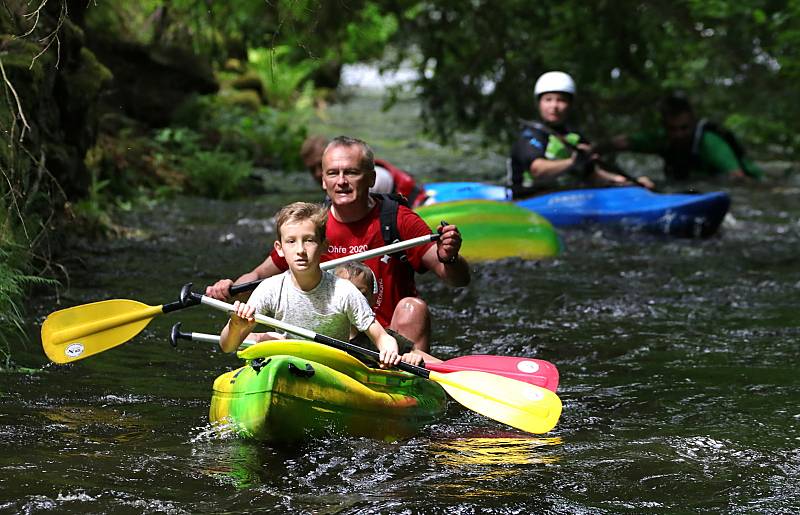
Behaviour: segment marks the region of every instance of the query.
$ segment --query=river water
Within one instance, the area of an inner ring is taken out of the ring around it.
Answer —
[[[132,341],[66,367],[49,364],[38,342],[38,326],[48,313],[66,307],[109,298],[131,298],[156,306],[174,300],[184,282],[202,284],[252,268],[263,256],[273,240],[272,213],[288,199],[314,199],[318,195],[302,175],[271,178],[272,193],[233,203],[184,198],[129,214],[123,222],[136,230],[130,238],[81,246],[73,252],[69,290],[30,300],[31,340],[14,346],[14,359],[34,373],[0,373],[0,512],[185,513],[221,512],[400,513],[797,512],[800,508],[799,315],[800,186],[794,178],[775,178],[755,189],[733,188],[732,215],[720,234],[708,240],[676,240],[595,228],[561,231],[566,251],[557,259],[539,262],[514,259],[473,265],[473,283],[466,289],[452,290],[423,275],[418,283],[434,314],[435,352],[443,357],[485,353],[538,357],[559,366],[564,415],[550,434],[530,437],[450,403],[447,415],[409,440],[391,443],[333,434],[292,448],[279,448],[218,434],[208,427],[207,415],[212,379],[239,363],[210,345],[184,342],[174,350],[166,340],[172,323],[181,321],[185,330],[215,332],[225,316],[202,306],[158,317]],[[388,114],[377,113],[377,100],[359,97],[349,106],[332,108],[315,129],[333,135],[342,132],[370,139],[381,154],[429,179],[501,179],[502,156],[478,148],[476,141],[464,137],[454,150],[426,142],[419,133],[414,105],[403,105]]]

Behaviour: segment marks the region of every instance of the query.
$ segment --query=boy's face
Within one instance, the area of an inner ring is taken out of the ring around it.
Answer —
[[[562,124],[566,119],[569,108],[571,104],[571,99],[569,95],[557,92],[543,93],[539,98],[538,105],[540,116],[543,121],[549,124]]]
[[[325,243],[316,235],[316,228],[313,222],[309,220],[285,223],[280,227],[281,239],[275,242],[275,248],[280,256],[285,258],[290,269],[294,273],[303,273],[308,270],[319,269],[320,258],[326,247]]]

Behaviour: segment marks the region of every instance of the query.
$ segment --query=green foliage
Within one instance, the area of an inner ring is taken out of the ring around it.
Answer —
[[[35,59],[42,49],[40,32],[30,25],[21,26],[25,6],[4,6],[0,11],[0,24],[4,30],[0,35],[2,78],[0,82],[0,193],[0,369],[10,367],[13,342],[27,341],[26,322],[24,315],[24,297],[29,286],[55,283],[31,274],[34,261],[38,267],[46,269],[49,264],[49,252],[52,241],[47,232],[55,223],[64,200],[61,189],[47,167],[46,148],[54,154],[65,149],[58,141],[44,141],[59,108],[50,97],[55,79],[48,72],[55,63],[55,56],[45,53]],[[24,32],[29,39],[18,36]]]
[[[298,169],[303,167],[299,157],[299,149],[307,134],[305,120],[311,110],[307,110],[303,113],[296,111],[281,111],[264,107],[254,113],[245,115],[229,126],[229,130],[224,133],[223,141],[229,148],[237,142],[242,146],[251,149],[251,157],[258,162],[271,164],[284,169]]]
[[[301,106],[310,106],[313,102],[313,86],[306,81],[318,65],[315,61],[306,58],[292,63],[290,56],[292,49],[287,46],[279,46],[271,48],[256,48],[248,50],[248,62],[252,70],[256,72],[261,79],[264,89],[264,94],[269,105],[279,109],[289,109],[297,105]],[[306,87],[302,87],[304,82],[306,82]]]
[[[34,285],[56,285],[56,281],[40,277],[25,274],[24,270],[30,259],[28,248],[6,243],[0,246],[0,369],[9,367],[11,362],[11,342],[27,338],[22,301],[26,292],[26,287]]]
[[[800,30],[795,22],[800,16],[800,2],[751,0],[740,2],[689,0],[669,3],[632,0],[580,3],[534,3],[524,0],[507,0],[500,4],[487,0],[443,0],[435,2],[405,1],[394,6],[400,25],[395,43],[402,49],[394,63],[411,58],[420,74],[418,85],[428,126],[445,139],[457,129],[481,129],[493,140],[507,145],[517,129],[516,118],[534,116],[533,84],[540,73],[558,68],[575,76],[578,86],[576,118],[590,135],[600,136],[631,130],[656,122],[655,104],[667,93],[679,88],[689,93],[698,112],[721,121],[734,120],[746,141],[759,144],[753,154],[770,150],[796,159],[800,150],[796,121],[800,115],[800,104],[796,102],[795,84],[800,77]]]
[[[259,166],[288,169],[295,169],[302,166],[299,157],[299,149],[307,134],[306,126],[313,113],[311,104],[301,103],[285,110],[279,110],[266,105],[254,110],[228,105],[223,97],[215,96],[196,97],[180,108],[175,121],[176,125],[185,128],[169,130],[192,130],[197,135],[194,144],[199,145],[201,141],[212,142],[224,151],[243,154],[244,158]],[[191,152],[191,147],[178,151],[184,153]]]
[[[229,199],[243,194],[243,183],[251,175],[252,167],[250,163],[242,160],[241,156],[224,151],[212,150],[210,151],[199,151],[193,154],[182,156],[180,160],[180,165],[187,173],[189,177],[188,188],[190,192],[206,197],[221,199]]]
[[[386,45],[399,26],[395,14],[383,7],[383,2],[355,0],[344,3],[319,0],[280,0],[269,2],[238,0],[208,3],[195,0],[127,0],[119,2],[91,4],[87,10],[87,27],[117,38],[147,44],[176,46],[193,49],[197,54],[207,56],[221,64],[228,57],[245,57],[247,48],[265,48],[280,51],[282,62],[303,68],[308,79],[307,61],[315,61],[314,69],[380,58]]]
[[[228,199],[246,194],[243,190],[243,183],[252,174],[252,163],[240,153],[227,152],[218,148],[206,150],[201,147],[202,135],[191,129],[181,127],[179,128],[166,128],[158,132],[154,139],[162,145],[165,152],[169,152],[175,166],[186,174],[184,188],[186,192],[217,199]]]
[[[97,169],[91,169],[91,179],[86,197],[80,200],[74,204],[73,209],[75,216],[81,220],[81,231],[93,234],[108,234],[113,232],[113,224],[111,216],[111,209],[113,205],[113,201],[107,193],[107,188],[110,183],[108,179],[99,179]]]
[[[399,25],[395,15],[391,13],[383,13],[377,3],[368,2],[352,21],[346,24],[343,31],[346,37],[341,44],[341,54],[343,63],[352,63],[382,56],[382,52],[376,54],[376,50],[382,50],[397,30]]]

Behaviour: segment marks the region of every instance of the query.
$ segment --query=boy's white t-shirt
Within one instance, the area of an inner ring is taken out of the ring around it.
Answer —
[[[345,341],[349,339],[351,323],[360,331],[364,331],[375,321],[375,316],[365,297],[350,281],[338,277],[328,272],[323,272],[321,282],[310,291],[304,291],[295,286],[289,270],[281,274],[267,278],[258,285],[251,295],[247,303],[255,308],[257,312],[287,323],[327,336]]]

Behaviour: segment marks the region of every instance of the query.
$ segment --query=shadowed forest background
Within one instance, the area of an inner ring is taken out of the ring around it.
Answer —
[[[347,101],[339,87],[343,66],[368,62],[382,70],[413,69],[416,79],[387,90],[384,101],[387,107],[401,98],[416,98],[431,139],[447,144],[462,131],[478,134],[482,145],[504,153],[517,130],[517,119],[534,117],[533,84],[540,73],[554,68],[570,72],[578,83],[577,119],[593,139],[658,123],[657,103],[667,92],[686,91],[698,110],[738,133],[754,159],[776,163],[769,180],[780,181],[796,171],[800,143],[796,86],[800,77],[800,3],[793,1],[572,2],[552,4],[523,1],[271,1],[127,1],[5,0],[0,8],[0,138],[0,216],[2,220],[0,235],[0,367],[12,360],[4,339],[23,328],[22,298],[31,286],[50,287],[68,282],[69,272],[62,259],[74,237],[124,237],[126,229],[115,224],[115,213],[184,194],[226,199],[263,190],[263,174],[278,176],[301,169],[298,152],[312,118],[333,103]]]

